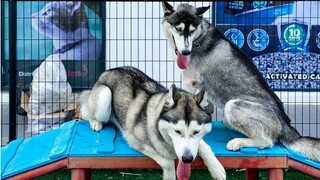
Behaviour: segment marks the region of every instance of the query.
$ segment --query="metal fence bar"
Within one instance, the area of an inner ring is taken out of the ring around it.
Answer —
[[[16,10],[16,1],[14,0],[10,0],[9,3],[9,53],[10,72],[9,100],[9,141],[12,141],[16,139],[16,126],[17,124],[16,119],[17,121],[16,114],[16,89],[17,91],[16,84],[16,71],[17,73],[16,66],[16,38],[17,34],[16,31],[17,23],[16,19],[17,15]]]

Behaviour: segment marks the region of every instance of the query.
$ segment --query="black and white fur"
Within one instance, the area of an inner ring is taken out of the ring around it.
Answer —
[[[279,142],[305,155],[311,160],[320,161],[320,140],[312,137],[304,137],[299,134],[297,130],[290,125],[290,119],[286,114],[282,103],[269,86],[254,64],[252,60],[236,46],[227,39],[218,29],[201,17],[210,7],[204,7],[196,8],[188,4],[180,4],[175,10],[168,2],[162,2],[164,14],[162,23],[165,35],[173,49],[176,49],[183,54],[188,57],[188,67],[183,72],[183,88],[188,91],[194,93],[199,87],[204,86],[208,95],[208,99],[218,107],[224,109],[224,124],[229,127],[239,131],[247,136],[247,138],[235,138],[228,142],[226,148],[229,150],[236,151],[243,147],[256,147],[260,149],[271,147],[275,144]]]
[[[163,179],[171,180],[176,178],[175,173],[174,159],[178,159],[186,163],[191,163],[196,157],[198,152],[206,165],[213,178],[218,179],[225,179],[226,175],[224,169],[211,150],[210,146],[205,143],[202,139],[207,133],[211,131],[211,115],[200,106],[204,93],[204,89],[200,91],[197,96],[177,88],[173,84],[169,90],[153,80],[138,69],[131,67],[123,67],[108,70],[102,73],[92,90],[82,92],[79,97],[80,113],[81,119],[89,119],[91,128],[96,131],[100,131],[104,123],[111,122],[118,126],[130,146],[155,160],[163,168]]]

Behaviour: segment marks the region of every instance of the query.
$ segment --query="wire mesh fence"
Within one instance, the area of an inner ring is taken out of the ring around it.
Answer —
[[[12,19],[9,11],[10,5],[9,1],[1,1],[1,63],[2,72],[1,81],[1,145],[5,145],[9,142],[10,127],[16,130],[15,137],[28,137],[60,127],[62,123],[75,117],[77,112],[75,103],[78,93],[82,90],[92,87],[101,72],[106,69],[123,66],[135,66],[157,81],[167,87],[174,83],[180,88],[182,79],[181,70],[177,67],[174,55],[165,38],[161,24],[163,15],[162,7],[160,2],[123,2],[111,1],[101,2],[83,1],[79,2],[47,1],[13,1],[16,5],[16,18]],[[319,53],[320,45],[320,4],[316,1],[268,1],[240,2],[236,1],[216,2],[189,2],[188,3],[197,7],[210,5],[210,9],[204,14],[204,18],[218,27],[225,35],[232,42],[254,59],[255,64],[283,102],[285,109],[292,121],[293,126],[297,128],[300,133],[307,136],[320,137],[320,57]],[[16,93],[15,110],[15,124],[9,114],[10,93]],[[11,74],[14,74],[17,81],[16,92],[9,91]],[[213,120],[223,120],[223,110],[215,109]],[[10,39],[10,21],[15,21],[17,33]],[[16,59],[10,59],[9,46],[14,43]],[[16,74],[9,68],[12,61],[16,61]],[[183,2],[169,2],[175,6]],[[46,107],[43,111],[40,107]]]

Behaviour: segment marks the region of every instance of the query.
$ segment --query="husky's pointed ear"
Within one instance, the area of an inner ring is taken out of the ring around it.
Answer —
[[[175,84],[171,85],[171,86],[169,90],[169,94],[168,97],[166,101],[166,106],[171,107],[179,100],[181,96],[179,92],[177,90]]]
[[[202,7],[196,8],[195,15],[196,15],[201,18],[202,18],[204,13],[210,8],[210,5],[206,7]]]
[[[162,4],[164,15],[167,16],[173,13],[174,11],[173,5],[172,7],[168,2],[164,1],[162,1]]]
[[[194,100],[195,100],[197,105],[200,105],[201,101],[202,102],[205,92],[205,88],[203,87],[198,94],[194,96]]]

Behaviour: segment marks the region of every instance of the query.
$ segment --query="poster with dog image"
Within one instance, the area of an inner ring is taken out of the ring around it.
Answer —
[[[61,60],[65,67],[68,80],[73,89],[91,87],[100,73],[105,69],[104,50],[103,36],[105,30],[103,21],[105,14],[102,13],[105,7],[102,2],[68,1],[17,1],[17,33],[16,37],[17,51],[17,80],[19,84],[29,84],[32,80],[32,72],[48,57],[52,55],[59,54]],[[3,52],[2,75],[5,80],[2,84],[3,87],[8,87],[9,52],[7,48],[9,43],[9,24],[8,1],[4,1],[2,6],[4,11],[4,20],[2,23],[4,32],[2,44],[6,47]]]

